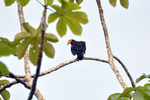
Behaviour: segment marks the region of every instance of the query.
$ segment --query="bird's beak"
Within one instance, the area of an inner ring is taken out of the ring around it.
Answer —
[[[72,41],[72,39],[70,39],[67,43],[68,46]]]

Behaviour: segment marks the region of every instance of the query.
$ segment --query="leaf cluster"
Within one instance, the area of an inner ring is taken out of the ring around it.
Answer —
[[[108,100],[131,100],[129,99],[133,98],[133,100],[149,100],[150,98],[150,83],[147,83],[143,86],[139,86],[135,88],[131,87],[126,88],[122,93],[115,93],[109,96]],[[137,83],[146,78],[150,78],[150,75],[143,74],[143,75],[136,79],[136,83]],[[150,82],[149,80],[148,82]]]
[[[60,0],[58,0],[62,3],[61,7],[57,5],[51,5],[52,8],[55,9],[55,12],[50,14],[48,18],[48,23],[51,23],[57,20],[58,18],[58,21],[56,27],[58,33],[61,37],[65,35],[67,31],[67,25],[68,25],[71,31],[76,35],[81,35],[82,31],[82,27],[81,24],[86,24],[88,23],[88,19],[86,14],[84,12],[78,11],[73,11],[75,10],[79,10],[81,7],[78,5],[72,2],[67,2]]]
[[[23,26],[26,31],[27,32],[23,32],[16,34],[15,39],[15,41],[21,42],[17,45],[16,50],[16,54],[20,60],[23,57],[28,47],[29,47],[29,58],[31,62],[35,65],[37,65],[37,61],[39,52],[39,48],[41,41],[42,28],[41,24],[37,29],[35,29],[27,23],[23,23]],[[50,33],[45,33],[44,40],[44,52],[48,57],[53,58],[55,53],[55,52],[53,45],[49,42],[58,42],[58,39],[54,34]]]

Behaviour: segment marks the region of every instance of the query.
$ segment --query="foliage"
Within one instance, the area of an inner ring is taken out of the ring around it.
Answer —
[[[121,6],[127,9],[129,5],[129,1],[127,0],[120,0],[120,2]],[[116,5],[117,0],[109,0],[109,2],[114,8]]]
[[[9,100],[10,99],[10,95],[9,91],[5,90],[0,93],[3,99],[4,100]],[[7,80],[0,80],[0,87],[1,87],[9,83],[9,81]],[[2,100],[1,97],[0,100]]]
[[[81,7],[78,5],[74,3],[68,2],[62,2],[61,1],[62,5],[60,8],[58,5],[52,5],[51,7],[57,11],[49,15],[48,19],[48,23],[51,23],[55,21],[59,18],[59,20],[58,20],[56,28],[58,33],[61,37],[65,35],[67,31],[67,25],[68,25],[72,32],[76,35],[81,35],[82,31],[82,25],[81,27],[80,23],[84,24],[88,23],[87,15],[83,12],[79,11],[73,11],[75,10],[79,10]]]
[[[126,88],[122,93],[116,93],[109,96],[108,100],[130,100],[130,98],[133,98],[133,100],[149,100],[150,96],[150,83],[147,83],[143,86],[139,86],[135,88],[131,87]],[[138,78],[137,79],[136,81],[137,83],[141,81],[141,80],[146,78],[150,78],[150,76],[148,75],[143,74],[143,75]]]
[[[26,51],[30,44],[29,53],[29,57],[31,62],[35,65],[37,65],[37,61],[39,52],[39,46],[41,42],[42,27],[41,25],[36,29],[35,29],[27,23],[23,23],[23,26],[27,33],[23,32],[16,34],[15,39],[15,41],[19,41],[20,43],[17,45],[16,50],[16,54],[19,59],[21,59],[24,55]],[[51,58],[53,58],[55,53],[55,52],[53,45],[49,42],[58,42],[58,40],[56,36],[54,34],[50,33],[45,33],[44,47],[44,51],[47,56]]]
[[[17,44],[17,42],[11,42],[6,38],[0,37],[0,56],[7,56],[11,54],[14,54],[15,56],[15,47]]]

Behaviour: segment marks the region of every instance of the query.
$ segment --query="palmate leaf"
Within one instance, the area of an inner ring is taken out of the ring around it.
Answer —
[[[27,49],[29,46],[29,58],[32,64],[37,65],[37,63],[39,51],[40,46],[41,42],[42,27],[41,25],[36,29],[35,29],[27,23],[23,23],[23,27],[24,27],[27,33],[24,32],[16,34],[15,39],[15,41],[19,41],[21,43],[17,45],[16,48],[16,54],[19,59],[20,59],[24,56]],[[44,38],[45,38],[44,41],[45,45],[44,43],[44,49],[45,47],[44,51],[47,56],[53,58],[54,56],[54,49],[52,45],[53,44],[47,43],[50,42],[54,42],[54,43],[58,42],[58,39],[54,34],[50,33],[45,33]]]
[[[59,19],[57,23],[57,27],[56,28],[58,33],[61,37],[65,35],[67,31],[67,25],[68,25],[71,31],[76,35],[81,35],[82,31],[82,26],[79,24],[84,24],[88,23],[88,19],[86,14],[84,12],[76,11],[73,10],[77,10],[81,8],[80,6],[74,3],[66,2],[64,2],[60,1],[62,2],[62,6],[60,7],[57,5],[52,5],[52,8],[56,10],[56,12],[49,15],[48,19],[48,23],[50,23],[56,21],[56,19],[60,18]]]

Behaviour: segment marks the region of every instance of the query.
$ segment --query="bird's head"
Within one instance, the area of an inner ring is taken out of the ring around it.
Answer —
[[[72,41],[74,39],[70,39],[67,43],[68,46]]]

